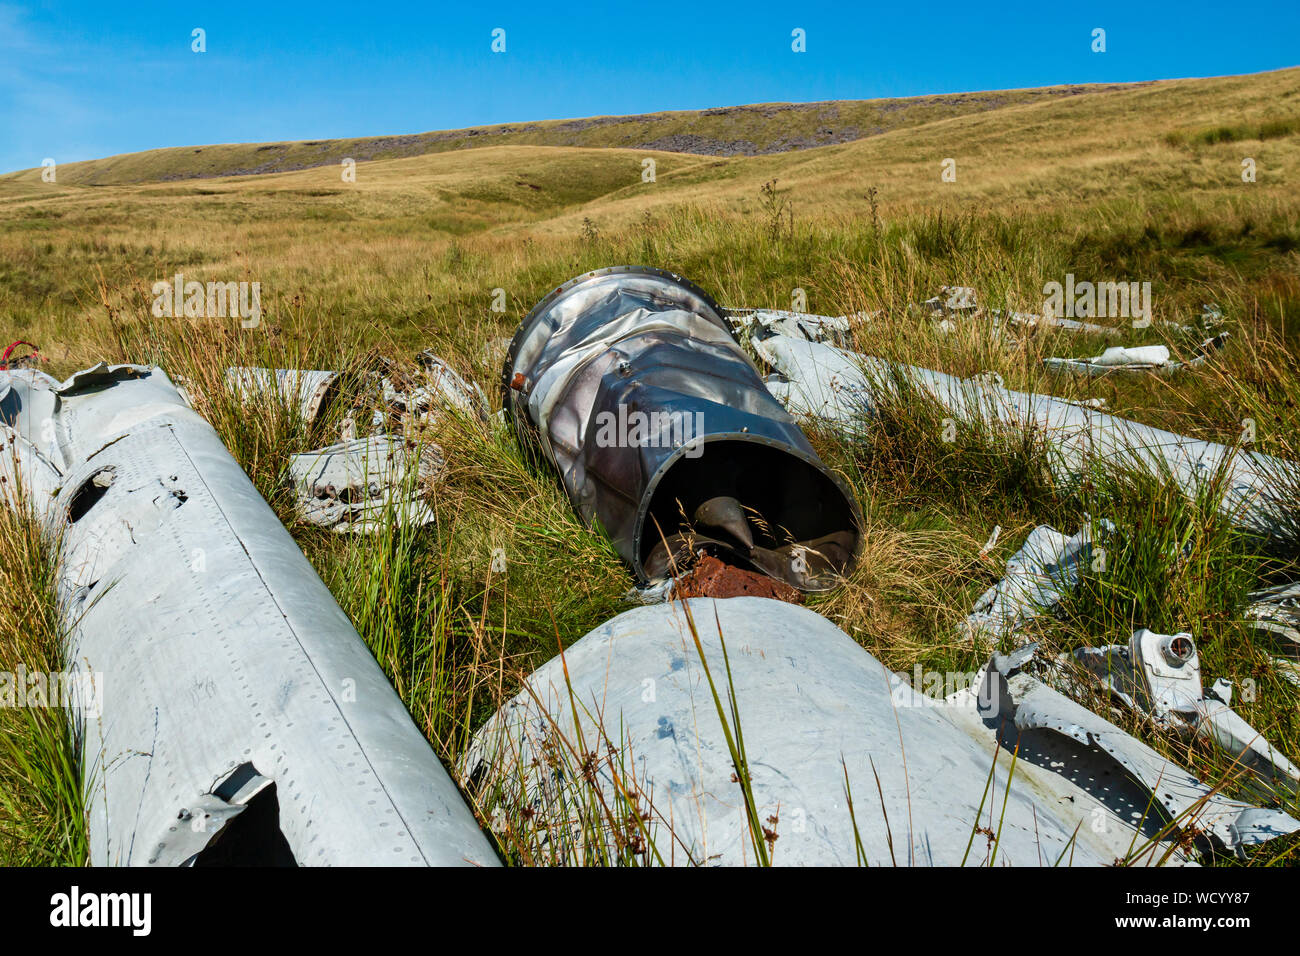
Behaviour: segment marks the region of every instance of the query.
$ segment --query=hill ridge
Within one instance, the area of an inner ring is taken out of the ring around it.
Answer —
[[[759,156],[851,142],[941,119],[1072,96],[1087,96],[1180,81],[1142,81],[1130,83],[1066,84],[1046,87],[853,100],[760,103],[644,113],[514,122],[418,133],[258,143],[228,143],[172,146],[59,165],[59,180],[74,185],[109,185],[206,179],[290,172],[336,164],[346,157],[360,162],[400,158],[491,145],[591,146],[681,153],[708,156]],[[0,175],[0,179],[40,176],[36,168]]]

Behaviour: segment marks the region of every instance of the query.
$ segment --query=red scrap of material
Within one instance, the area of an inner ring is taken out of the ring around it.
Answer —
[[[794,604],[802,604],[804,600],[802,593],[785,583],[763,574],[729,565],[711,555],[704,555],[691,571],[679,578],[673,588],[673,598],[709,597],[722,598],[746,596],[771,598]]]
[[[12,354],[17,347],[21,345],[28,345],[32,350],[30,354],[25,356],[21,356],[20,359],[30,359],[39,357],[39,348],[33,343],[22,340],[17,340],[9,345],[0,356],[0,370],[8,370],[10,361]]]

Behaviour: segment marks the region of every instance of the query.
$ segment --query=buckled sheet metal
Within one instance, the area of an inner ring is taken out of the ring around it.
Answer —
[[[616,267],[585,274],[554,290],[531,311],[513,338],[503,372],[504,404],[523,442],[535,446],[556,469],[577,513],[588,523],[602,527],[642,584],[664,578],[678,560],[702,549],[810,591],[833,587],[852,566],[859,544],[860,515],[855,500],[841,479],[826,467],[790,415],[766,388],[759,373],[732,334],[720,308],[700,289],[679,276],[651,268]]]

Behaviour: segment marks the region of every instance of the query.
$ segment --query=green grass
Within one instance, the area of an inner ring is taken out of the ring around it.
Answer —
[[[71,728],[67,712],[56,706],[16,706],[17,698],[0,707],[0,866],[85,865],[88,851],[82,790],[81,745]],[[56,582],[53,545],[25,510],[0,507],[0,632],[0,670],[15,682],[20,674],[56,675],[64,669],[62,630],[54,597]]]
[[[1201,145],[1248,141],[1260,141],[1295,135],[1300,131],[1300,117],[1286,117],[1228,125],[1219,125],[1193,130],[1176,130],[1166,134],[1165,142],[1172,146]]]

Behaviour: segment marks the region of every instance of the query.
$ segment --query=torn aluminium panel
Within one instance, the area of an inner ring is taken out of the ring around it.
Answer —
[[[1221,508],[1242,526],[1267,534],[1283,533],[1293,527],[1295,505],[1290,490],[1300,485],[1298,465],[1260,453],[1191,438],[1101,412],[1088,406],[1052,396],[1011,390],[979,377],[965,379],[913,366],[899,365],[814,342],[778,335],[754,340],[755,351],[785,380],[768,385],[794,415],[817,418],[849,431],[864,428],[875,402],[903,383],[932,398],[958,420],[994,423],[1009,427],[1035,429],[1047,443],[1056,480],[1070,484],[1084,474],[1091,463],[1105,463],[1141,470],[1160,480],[1169,478],[1191,496],[1210,479],[1223,474],[1225,487]]]
[[[990,668],[945,701],[920,694],[831,623],[808,609],[769,599],[742,597],[722,600],[696,599],[628,611],[594,630],[531,676],[524,691],[502,707],[474,738],[463,767],[475,788],[549,848],[557,862],[577,862],[594,851],[585,838],[604,831],[611,855],[625,835],[580,817],[586,794],[596,787],[610,808],[635,802],[658,856],[667,864],[743,864],[755,858],[744,798],[704,667],[707,663],[721,696],[734,698],[758,817],[777,864],[957,865],[962,864],[1110,864],[1151,839],[1156,846],[1135,861],[1182,860],[1175,833],[1157,836],[1168,817],[1181,816],[1179,828],[1208,833],[1211,845],[1235,851],[1300,828],[1300,823],[1281,813],[1224,798],[1132,737],[1029,677],[1008,689],[1003,673]],[[995,861],[990,841],[976,826],[998,833]]]
[[[441,448],[429,441],[417,441],[382,431],[394,420],[405,433],[415,426],[432,424],[450,412],[484,423],[488,414],[486,400],[478,385],[461,377],[439,357],[427,351],[417,356],[414,373],[383,359],[364,379],[363,403],[342,419],[342,442],[292,456],[288,472],[296,490],[298,512],[305,521],[340,532],[368,532],[394,520],[404,524],[429,524],[434,516],[420,490],[442,470],[444,459]],[[297,404],[305,422],[313,422],[338,390],[341,374],[333,371],[236,367],[227,371],[226,382],[244,401],[254,405],[270,396]],[[369,410],[373,435],[357,437],[357,419],[362,406]]]
[[[228,389],[240,396],[246,404],[256,404],[268,398],[296,406],[303,422],[309,423],[316,420],[337,390],[340,378],[338,372],[326,370],[272,369],[257,367],[233,367],[226,370],[225,382]]]
[[[1047,525],[1040,525],[1031,531],[1022,547],[1007,562],[1004,577],[979,598],[964,625],[969,636],[985,636],[995,642],[1020,632],[1029,621],[1056,606],[1066,592],[1078,584],[1080,567],[1093,559],[1093,528],[1088,525],[1072,536],[1064,535]],[[1101,518],[1096,527],[1104,535],[1114,532],[1114,524]]]
[[[440,447],[431,444],[417,445],[414,441],[387,434],[364,439],[354,439],[291,457],[288,467],[298,496],[298,511],[304,520],[340,532],[370,532],[396,521],[404,525],[424,525],[434,522],[434,514],[421,490],[441,472],[444,462]]]
[[[1300,780],[1300,770],[1231,708],[1231,684],[1218,680],[1207,695],[1203,688],[1198,650],[1190,633],[1163,635],[1144,628],[1133,633],[1128,644],[1076,650],[1075,659],[1118,700],[1131,710],[1149,715],[1157,725],[1169,730],[1193,733],[1217,743],[1267,783],[1293,789]]]
[[[58,551],[59,599],[79,707],[71,711],[84,745],[85,793],[91,862],[97,865],[175,865],[232,862],[363,865],[494,864],[497,859],[455,785],[333,597],[207,422],[185,406],[165,374],[156,368],[99,365],[60,383],[36,371],[0,375],[0,417],[29,501],[43,516]]]
[[[585,274],[554,290],[532,310],[515,335],[503,372],[503,403],[523,444],[535,448],[556,469],[578,515],[604,530],[641,585],[672,574],[677,557],[705,552],[726,556],[729,563],[768,574],[806,592],[833,587],[854,563],[860,542],[858,506],[842,480],[824,465],[785,409],[772,397],[710,297],[682,278],[653,268],[616,267]],[[700,511],[713,499],[729,499],[740,509],[740,521],[707,522]]]

